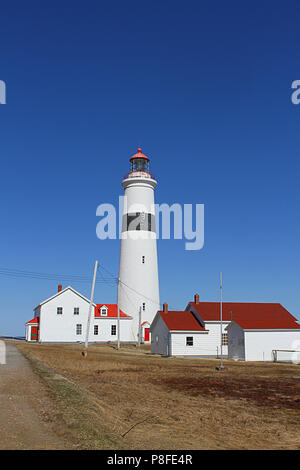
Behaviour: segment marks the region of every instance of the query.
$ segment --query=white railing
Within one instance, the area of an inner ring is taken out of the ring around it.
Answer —
[[[281,354],[281,361],[287,362],[285,361],[299,363],[300,361],[300,350],[292,349],[289,350],[285,349],[275,349],[277,350],[272,350],[273,363],[274,362],[278,362],[278,353],[292,353],[292,357],[286,358],[284,359]]]
[[[132,178],[141,177],[149,179],[155,179],[154,175],[150,173],[143,171],[135,171],[127,173],[124,177],[124,179]]]

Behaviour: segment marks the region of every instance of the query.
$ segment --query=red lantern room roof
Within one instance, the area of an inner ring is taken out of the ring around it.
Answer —
[[[150,161],[148,157],[142,153],[142,149],[140,148],[138,148],[137,153],[132,156],[129,161],[134,160],[132,159],[140,158],[144,159],[148,161]]]

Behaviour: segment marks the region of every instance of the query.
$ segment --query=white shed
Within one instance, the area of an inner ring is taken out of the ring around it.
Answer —
[[[188,311],[168,311],[167,304],[164,304],[164,311],[158,311],[150,327],[151,337],[151,353],[172,356],[198,356],[202,355],[203,347],[208,337],[208,331],[202,327],[200,323],[193,313]]]
[[[271,319],[267,320],[241,320],[233,321],[227,326],[228,336],[228,357],[232,359],[250,361],[271,361],[276,360],[291,361],[299,359],[300,354],[294,351],[300,351],[300,325],[295,322],[283,321],[279,322]]]

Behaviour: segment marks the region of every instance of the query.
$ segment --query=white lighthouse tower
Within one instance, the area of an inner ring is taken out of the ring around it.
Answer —
[[[124,203],[122,225],[118,292],[119,307],[123,312],[132,316],[132,341],[138,342],[139,311],[141,311],[141,338],[146,342],[150,341],[149,332],[150,325],[160,305],[156,238],[154,192],[157,182],[154,177],[149,171],[149,158],[143,154],[140,147],[137,153],[130,158],[130,171],[124,178],[122,182],[124,189]]]

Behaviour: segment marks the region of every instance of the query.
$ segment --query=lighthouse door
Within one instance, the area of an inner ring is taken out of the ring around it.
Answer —
[[[149,328],[145,328],[144,331],[144,339],[145,343],[147,341],[149,341]]]

